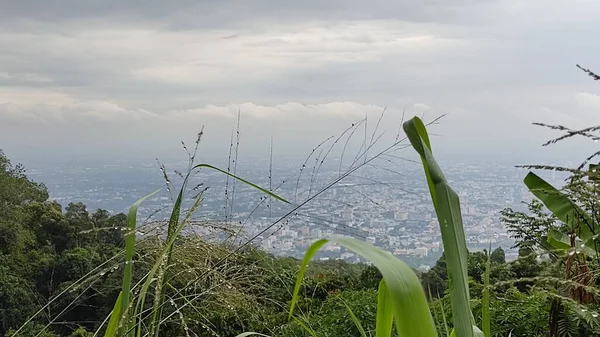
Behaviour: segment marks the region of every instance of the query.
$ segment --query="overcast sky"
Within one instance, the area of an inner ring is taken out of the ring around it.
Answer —
[[[207,128],[203,152],[226,157],[231,130],[235,128],[237,111],[241,111],[241,154],[268,155],[271,136],[274,140],[276,153],[306,153],[323,139],[339,133],[366,114],[372,121],[387,106],[383,129],[395,135],[403,109],[407,115],[422,114],[429,120],[440,114],[448,114],[435,129],[434,149],[443,154],[475,158],[483,154],[517,160],[547,156],[577,160],[593,149],[593,144],[574,141],[544,150],[540,145],[555,134],[530,125],[531,122],[559,123],[576,128],[600,123],[600,85],[575,67],[577,63],[600,72],[600,21],[600,2],[593,0],[451,0],[313,0],[127,1],[95,0],[91,1],[5,0],[0,2],[0,146],[8,155],[25,162],[42,159],[123,156],[129,153],[150,159],[179,149],[181,139],[192,141],[202,124]]]

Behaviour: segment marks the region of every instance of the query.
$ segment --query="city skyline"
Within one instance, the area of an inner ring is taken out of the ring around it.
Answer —
[[[319,238],[341,235],[347,235],[378,245],[406,260],[415,267],[431,266],[441,254],[441,238],[435,214],[430,202],[421,167],[415,163],[405,162],[400,169],[391,171],[389,164],[363,168],[343,180],[263,234],[260,233],[291,208],[275,201],[263,202],[264,195],[242,184],[237,185],[233,203],[231,199],[232,181],[226,183],[226,176],[206,170],[196,177],[193,184],[201,182],[208,188],[204,199],[194,218],[196,225],[186,227],[187,234],[222,239],[222,231],[214,231],[213,226],[230,227],[241,231],[238,240],[242,241],[255,235],[259,235],[254,243],[273,254],[300,257],[310,243]],[[47,184],[51,198],[65,206],[70,202],[83,202],[91,213],[97,208],[107,209],[113,213],[126,212],[130,204],[150,191],[161,188],[161,193],[145,202],[139,210],[142,219],[154,213],[152,221],[159,223],[168,217],[168,206],[172,201],[160,172],[156,166],[118,166],[74,168],[65,171],[57,167],[32,172],[31,178]],[[506,207],[524,211],[521,201],[531,200],[531,195],[521,181],[527,171],[508,166],[481,163],[477,165],[456,163],[444,164],[448,178],[461,198],[466,235],[470,249],[478,250],[501,246],[507,251],[508,259],[517,255],[511,249],[513,243],[500,221],[500,210]],[[321,166],[318,179],[311,178],[311,167],[307,167],[303,178],[296,180],[298,166],[291,163],[273,167],[271,183],[269,179],[269,161],[239,163],[240,176],[264,187],[273,186],[277,194],[291,201],[293,205],[300,203],[339,176],[339,168],[334,161]],[[341,258],[354,263],[358,257],[334,245],[319,258]],[[177,167],[168,167],[173,189],[177,187],[174,171]],[[561,177],[555,173],[546,173],[550,182],[561,182]],[[223,191],[229,183],[229,198]]]

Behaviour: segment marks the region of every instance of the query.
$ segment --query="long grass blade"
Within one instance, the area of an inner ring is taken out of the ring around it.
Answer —
[[[317,336],[314,330],[312,329],[307,325],[299,319],[295,317],[293,317],[294,321],[296,321],[296,323],[300,325],[301,328],[305,331],[312,337],[317,337]]]
[[[469,306],[470,301],[467,272],[468,256],[458,196],[448,184],[442,172],[433,156],[427,131],[423,123],[417,116],[404,123],[403,127],[413,147],[420,155],[434,206],[440,226],[447,265],[454,327],[460,337],[473,337],[474,319]]]
[[[394,313],[392,303],[384,280],[381,280],[379,284],[378,291],[377,311],[376,322],[376,337],[387,337],[391,336],[393,324],[393,319]]]
[[[445,336],[449,337],[450,335],[450,331],[446,317],[444,306],[442,299],[439,299],[438,302],[440,306],[441,316],[442,314],[442,319],[445,335]]]
[[[110,319],[105,332],[104,337],[114,337],[116,336],[121,316],[121,307],[123,295],[123,292],[120,292],[112,310]]]
[[[123,274],[121,296],[122,294],[121,305],[116,316],[120,319],[127,311],[129,307],[131,292],[132,273],[133,263],[133,257],[135,248],[136,238],[135,234],[137,223],[137,212],[140,205],[149,198],[157,194],[161,190],[157,190],[137,200],[130,208],[127,219],[127,232],[125,240],[125,262]]]
[[[490,282],[491,260],[491,244],[490,249],[487,254],[486,268],[484,274],[484,287],[482,297],[482,326],[484,337],[491,337],[491,327],[490,304]]]
[[[162,313],[162,305],[164,301],[166,284],[165,285],[166,275],[166,269],[171,265],[172,253],[172,246],[167,246],[163,256],[162,253],[158,261],[159,263],[159,269],[163,268],[162,272],[159,272],[157,279],[157,285],[154,298],[151,323],[150,324],[150,336],[154,336],[158,337],[160,328],[160,324]],[[183,198],[187,183],[191,173],[191,170],[185,177],[172,210],[169,221],[167,231],[167,243],[177,238],[178,230],[181,226],[179,221],[181,213]],[[197,197],[195,201],[195,207],[200,201],[200,197]],[[166,263],[163,264],[163,257]]]
[[[351,318],[351,319],[359,331],[361,336],[362,337],[367,337],[367,335],[360,321],[356,316],[348,304],[347,304],[341,297],[339,298],[345,306]]]
[[[215,170],[233,178],[245,184],[258,190],[263,193],[280,201],[285,203],[290,204],[290,202],[280,196],[269,191],[234,174],[231,173],[209,164],[196,164],[193,169],[202,168],[209,168]]]
[[[136,307],[136,315],[143,310],[147,294],[151,283],[156,281],[156,286],[152,312],[152,317],[149,326],[149,336],[158,336],[160,332],[160,326],[166,286],[165,282],[167,269],[171,264],[172,248],[177,237],[183,228],[186,221],[180,221],[181,210],[185,191],[189,178],[194,170],[202,168],[209,168],[215,170],[240,181],[282,202],[289,203],[287,200],[257,185],[226,171],[209,164],[197,164],[191,168],[185,177],[173,207],[169,221],[167,232],[166,244],[146,278],[142,286]],[[142,319],[138,319],[136,337],[142,337],[143,324]],[[186,220],[190,216],[192,211],[199,205],[200,198],[198,196],[194,205],[187,215]]]
[[[299,290],[308,264],[317,251],[328,242],[335,242],[362,256],[374,264],[380,271],[385,281],[392,306],[396,323],[396,329],[399,336],[426,337],[436,337],[436,329],[427,302],[425,294],[418,278],[409,266],[391,254],[372,245],[352,238],[342,237],[328,240],[324,239],[314,242],[308,249],[303,259],[297,278],[291,303],[289,314],[290,318],[299,299]]]

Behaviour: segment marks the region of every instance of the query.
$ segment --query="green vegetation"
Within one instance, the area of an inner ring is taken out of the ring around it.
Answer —
[[[194,153],[162,235],[138,235],[137,209],[147,196],[135,203],[128,214],[111,214],[103,210],[90,211],[80,202],[62,206],[48,199],[48,192],[44,186],[29,179],[21,165],[14,166],[0,151],[0,336],[108,336],[361,336],[551,336],[600,336],[599,302],[600,244],[598,166],[589,163],[595,156],[590,156],[577,168],[526,166],[531,169],[564,171],[570,175],[564,187],[556,188],[531,171],[523,182],[536,198],[527,204],[529,212],[517,212],[508,208],[502,211],[502,220],[515,240],[520,253],[516,260],[507,262],[502,247],[478,252],[467,252],[458,196],[449,185],[435,160],[426,127],[418,117],[403,123],[408,140],[420,157],[442,235],[444,254],[430,270],[419,274],[391,254],[362,241],[345,237],[318,240],[309,247],[303,260],[271,256],[248,243],[240,245],[209,242],[201,237],[181,234],[202,201],[202,190],[187,188],[188,178],[198,169],[215,170],[251,187],[277,202],[288,203],[286,199],[226,171],[207,164],[193,165]],[[372,264],[349,264],[342,261],[311,261],[316,252],[329,242],[335,242],[363,256]],[[590,132],[598,129],[571,130],[561,126],[549,126],[567,133],[548,144],[576,135],[593,138]],[[190,190],[195,191],[191,204],[184,207],[184,197]]]

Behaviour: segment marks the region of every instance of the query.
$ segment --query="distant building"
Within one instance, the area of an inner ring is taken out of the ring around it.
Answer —
[[[397,211],[394,214],[394,220],[398,221],[407,220],[408,218],[408,214],[407,212]]]
[[[306,236],[305,237],[310,235],[310,228],[307,226],[303,226],[299,228],[298,231],[302,236]]]
[[[424,214],[415,212],[410,212],[408,215],[408,219],[411,220],[425,220],[425,218]]]
[[[410,255],[411,251],[412,250],[406,249],[396,249],[393,254],[398,256],[409,255]]]
[[[322,229],[317,228],[310,230],[310,236],[314,238],[321,238],[323,237],[323,233]]]
[[[352,220],[353,218],[353,209],[351,208],[347,208],[341,212],[341,215],[342,219],[347,220]]]
[[[419,247],[421,248],[416,248],[412,250],[412,252],[414,255],[418,255],[421,257],[427,257],[428,255],[428,248],[424,247]]]
[[[473,205],[467,205],[466,210],[465,210],[467,214],[476,214],[477,211],[475,206]]]
[[[430,266],[424,265],[421,264],[417,269],[419,272],[427,272],[431,269]]]
[[[430,251],[434,252],[438,252],[440,247],[440,242],[436,242],[438,241],[431,243],[425,246],[430,249]]]

